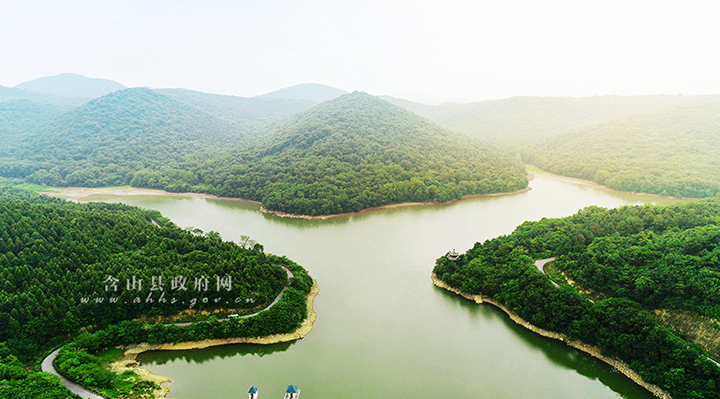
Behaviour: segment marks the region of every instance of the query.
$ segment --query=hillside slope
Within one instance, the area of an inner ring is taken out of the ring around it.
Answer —
[[[15,100],[11,101],[0,102],[0,144],[5,139],[15,136],[27,133],[47,122],[61,115],[69,109],[67,107],[58,105],[25,100]]]
[[[498,100],[490,100],[466,104],[452,104],[431,106],[389,97],[384,97],[389,101],[427,118],[440,125],[462,134],[483,139],[525,154],[531,154],[536,143],[553,137],[632,115],[651,112],[680,105],[707,101],[714,98],[720,100],[719,96],[679,96],[655,95],[653,96],[599,96],[574,98],[570,97],[515,97]]]
[[[622,118],[575,133],[560,136],[546,142],[540,148],[540,156],[531,160],[538,166],[554,173],[592,180],[609,187],[620,190],[684,197],[706,197],[720,193],[720,102],[704,102],[684,105],[665,110]]]

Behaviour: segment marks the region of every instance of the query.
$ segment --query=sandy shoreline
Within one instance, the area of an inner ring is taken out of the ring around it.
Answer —
[[[594,357],[612,366],[630,379],[650,392],[655,396],[662,399],[672,399],[670,395],[655,385],[646,382],[633,370],[625,363],[620,360],[603,356],[601,352],[600,348],[577,341],[570,341],[566,335],[546,330],[536,327],[509,310],[503,305],[492,298],[486,296],[465,294],[459,290],[449,286],[441,280],[434,273],[430,276],[434,285],[440,288],[447,290],[479,304],[484,303],[488,303],[493,305],[500,309],[508,315],[512,321],[521,326],[542,336],[562,341],[572,347],[589,354]]]
[[[107,187],[93,188],[79,187],[57,188],[60,191],[48,191],[46,192],[40,191],[40,193],[50,196],[64,199],[78,203],[86,203],[91,201],[81,199],[94,195],[115,195],[122,196],[147,195],[188,197],[212,199],[218,199],[239,201],[261,205],[261,203],[257,201],[239,198],[227,197],[221,197],[210,194],[185,192],[183,193],[177,193],[154,189],[138,188],[127,186],[122,186],[118,187]]]
[[[290,214],[278,211],[274,211],[268,210],[261,205],[260,212],[279,217],[290,218],[313,220],[321,220],[344,217],[354,216],[379,211],[398,208],[424,206],[441,206],[451,204],[461,200],[473,198],[513,195],[530,191],[532,188],[528,186],[522,189],[510,192],[483,194],[476,194],[466,195],[460,198],[440,203],[432,202],[409,202],[396,204],[392,204],[369,208],[360,211],[336,214],[315,216]]]
[[[113,195],[122,196],[145,195],[171,196],[229,200],[251,203],[259,206],[259,212],[278,217],[312,220],[321,220],[359,215],[383,210],[407,207],[426,206],[437,206],[448,205],[461,200],[470,198],[512,195],[530,191],[532,187],[528,186],[520,190],[499,193],[466,195],[458,199],[440,203],[432,202],[411,202],[385,205],[366,209],[360,211],[336,214],[316,216],[292,214],[278,211],[267,210],[259,201],[229,197],[221,197],[209,194],[197,193],[174,193],[161,190],[137,188],[126,186],[120,187],[90,188],[77,187],[61,188],[57,191],[40,192],[49,196],[65,199],[72,202],[81,203],[92,202],[82,199],[94,195]]]
[[[130,370],[135,372],[143,379],[154,382],[162,388],[155,391],[155,399],[164,399],[170,389],[167,385],[171,382],[170,378],[153,374],[151,371],[141,366],[136,359],[140,354],[147,351],[164,350],[180,350],[201,349],[216,346],[244,343],[265,345],[293,341],[304,338],[312,329],[317,316],[313,306],[314,298],[319,294],[319,287],[317,281],[313,279],[313,285],[306,298],[307,310],[307,317],[295,332],[286,334],[277,334],[264,337],[240,337],[224,339],[216,339],[166,344],[152,344],[144,343],[120,347],[125,349],[125,354],[123,358],[110,364],[111,370],[120,374],[125,371]]]
[[[55,188],[59,191],[40,192],[53,197],[62,198],[74,202],[81,203],[92,202],[82,199],[94,195],[115,195],[119,196],[150,195],[200,198],[229,200],[249,203],[259,205],[259,212],[278,217],[311,220],[322,220],[354,216],[385,210],[408,207],[431,206],[439,206],[448,205],[466,199],[482,197],[509,196],[531,191],[530,185],[522,189],[511,192],[466,195],[460,198],[441,203],[431,202],[410,202],[378,206],[354,212],[316,216],[292,214],[278,211],[267,210],[259,201],[240,198],[215,196],[211,194],[184,192],[186,193],[176,193],[153,189],[136,188],[132,186],[92,188],[75,187],[65,188]],[[663,196],[655,194],[630,192],[612,189],[592,181],[555,174],[543,171],[528,172],[528,180],[532,181],[536,175],[546,176],[556,180],[594,188],[599,190],[613,193],[646,196],[652,198],[657,198],[679,200],[697,200],[697,198]]]

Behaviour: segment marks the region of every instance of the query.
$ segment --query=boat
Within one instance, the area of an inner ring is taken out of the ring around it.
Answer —
[[[249,395],[249,399],[257,399],[259,394],[259,390],[257,387],[253,386],[252,386],[249,391],[248,393]]]

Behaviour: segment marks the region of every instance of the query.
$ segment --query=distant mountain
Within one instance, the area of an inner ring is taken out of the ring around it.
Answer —
[[[143,88],[136,88],[115,92],[94,100],[43,125],[32,133],[22,136],[0,151],[0,174],[11,177],[26,178],[33,182],[54,185],[93,186],[127,184],[131,182],[135,172],[148,168],[153,170],[167,168],[190,159],[202,159],[230,148],[242,138],[242,132],[215,116],[191,106]]]
[[[517,151],[528,152],[534,143],[556,136],[586,128],[620,118],[642,113],[646,113],[679,105],[707,101],[713,98],[720,100],[720,96],[679,96],[656,95],[652,96],[600,96],[575,98],[571,97],[515,97],[499,100],[490,100],[466,104],[450,104],[431,106],[391,97],[382,97],[388,101],[401,106],[456,132],[490,141]]]
[[[248,98],[235,96],[211,94],[185,89],[157,89],[155,92],[183,102],[214,115],[228,122],[235,123],[246,131],[246,135],[260,131],[266,126],[290,116],[306,110],[317,104],[310,100],[296,99]]]
[[[86,98],[70,97],[66,96],[42,93],[28,90],[0,86],[0,103],[3,102],[21,100],[27,100],[40,103],[53,104],[66,108],[68,110],[83,104],[90,100]]]
[[[592,180],[615,189],[675,196],[701,197],[712,196],[720,193],[720,101],[686,104],[663,110],[621,118],[574,133],[560,136],[548,141],[538,148],[539,156],[531,161],[540,167],[555,173]]]
[[[127,88],[119,83],[114,81],[105,79],[91,78],[71,73],[64,73],[58,75],[39,78],[16,85],[15,88],[35,91],[43,93],[73,97],[84,97],[90,99],[99,97],[120,90]]]
[[[313,101],[317,103],[333,99],[348,93],[349,92],[325,85],[313,83],[305,83],[282,89],[258,96],[255,98],[274,99],[285,99],[308,100]]]
[[[239,152],[222,160],[215,161],[202,174],[207,177],[203,182],[211,193],[260,200],[267,209],[297,214],[318,215],[357,211],[381,205],[405,202],[444,202],[470,194],[514,191],[527,186],[525,167],[517,158],[454,133],[388,102],[362,92],[355,92],[323,103],[295,117],[277,128],[267,141],[251,150]]]

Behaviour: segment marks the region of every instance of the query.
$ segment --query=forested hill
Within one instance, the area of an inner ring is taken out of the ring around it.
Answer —
[[[18,361],[27,362],[44,351],[73,339],[70,360],[55,364],[70,378],[85,385],[107,388],[123,378],[101,367],[85,351],[93,353],[104,347],[144,342],[178,342],[231,337],[254,337],[286,333],[296,330],[307,315],[305,297],[314,283],[304,269],[286,258],[264,253],[261,244],[248,248],[223,240],[216,231],[203,235],[178,228],[158,212],[117,204],[76,204],[0,186],[0,398],[66,398],[67,393],[56,378],[40,373],[31,373]],[[213,321],[182,327],[133,320],[160,316],[174,317],[181,313],[192,320],[212,312],[218,318],[231,313],[252,313],[267,306],[289,284],[278,304],[245,320]],[[290,281],[284,267],[292,271],[294,276]]]
[[[149,168],[154,170],[169,167],[189,159],[203,159],[218,152],[243,137],[242,130],[226,121],[192,106],[143,88],[118,91],[92,101],[61,116],[35,129],[30,133],[19,136],[0,149],[0,173],[7,177],[25,178],[32,182],[51,185],[100,186],[129,184],[137,171]]]
[[[72,97],[80,97],[90,99],[100,97],[115,91],[121,90],[127,87],[117,82],[105,79],[91,78],[72,73],[64,73],[58,75],[39,78],[16,85],[15,88],[34,91],[48,94]]]
[[[679,105],[706,101],[713,98],[720,100],[719,96],[680,96],[654,95],[652,96],[615,96],[571,97],[515,97],[498,100],[489,100],[466,104],[450,104],[431,106],[389,97],[385,98],[390,101],[456,132],[484,139],[513,150],[529,152],[536,142],[556,136],[620,118],[642,113],[646,113]]]
[[[548,141],[538,148],[540,156],[530,159],[531,163],[555,173],[592,180],[609,187],[620,190],[686,197],[706,197],[720,193],[720,101],[687,104],[664,110],[614,120],[576,133],[564,135]]]
[[[454,262],[443,256],[438,260],[434,271],[439,279],[465,293],[490,296],[537,327],[568,335],[569,339],[600,347],[604,356],[620,358],[646,381],[668,391],[673,398],[720,398],[720,368],[705,357],[703,347],[713,356],[720,357],[720,327],[720,198],[665,207],[653,206],[624,207],[619,209],[586,208],[571,217],[522,223],[512,234],[477,244]],[[544,268],[560,286],[552,285],[548,276],[538,270],[532,261],[557,256],[557,260]]]
[[[202,173],[207,190],[219,195],[240,197],[259,200],[269,209],[297,214],[318,215],[356,211],[382,205],[412,201],[429,201],[442,202],[473,194],[515,191],[527,186],[526,172],[521,162],[508,154],[442,128],[425,119],[373,96],[360,92],[355,92],[323,103],[297,116],[277,129],[269,140],[249,151],[245,151],[207,165],[206,169],[215,173]]]

